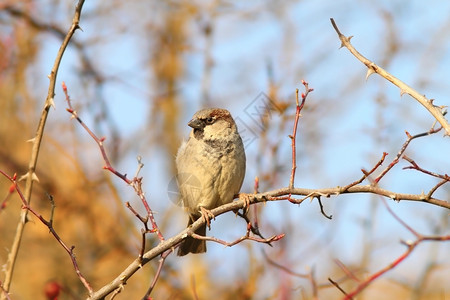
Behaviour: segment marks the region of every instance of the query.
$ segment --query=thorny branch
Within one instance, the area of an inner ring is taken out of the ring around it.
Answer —
[[[74,247],[68,247],[61,239],[53,227],[53,215],[54,205],[50,196],[52,207],[50,219],[47,220],[30,206],[30,198],[33,181],[37,180],[35,169],[46,120],[50,107],[55,105],[53,100],[58,68],[65,50],[73,34],[79,27],[81,11],[84,1],[79,0],[71,27],[64,40],[59,51],[50,75],[50,83],[47,97],[36,135],[32,140],[33,144],[33,149],[28,172],[23,178],[27,181],[24,195],[17,184],[16,176],[11,177],[0,170],[0,173],[11,181],[23,204],[24,212],[20,221],[25,224],[26,214],[28,210],[42,222],[70,256],[78,276],[89,292],[91,299],[100,299],[115,290],[113,297],[120,292],[122,287],[133,274],[144,265],[156,257],[160,257],[158,269],[145,296],[148,298],[159,277],[166,258],[181,241],[188,236],[215,242],[228,246],[232,246],[245,240],[250,240],[269,244],[284,237],[284,234],[275,235],[267,239],[254,237],[249,234],[256,231],[247,218],[247,230],[245,235],[231,242],[227,242],[213,237],[207,237],[196,235],[195,230],[205,222],[201,217],[189,228],[169,239],[165,240],[157,225],[152,212],[142,190],[142,177],[138,177],[139,172],[143,165],[138,158],[139,166],[135,178],[129,179],[126,175],[119,172],[111,165],[103,143],[106,138],[98,138],[78,116],[77,112],[73,108],[64,82],[63,87],[68,105],[67,111],[75,118],[96,142],[99,148],[105,163],[105,169],[114,174],[133,187],[147,211],[147,217],[142,217],[127,202],[127,207],[144,225],[141,253],[137,259],[132,263],[115,279],[111,283],[94,293],[89,284],[80,272],[74,253]],[[382,189],[375,185],[359,185],[382,164],[387,154],[385,152],[378,163],[369,171],[361,170],[364,174],[362,178],[342,188],[310,189],[294,188],[294,184],[296,168],[296,135],[299,118],[307,96],[311,90],[306,82],[302,81],[306,91],[300,104],[297,89],[296,94],[296,111],[293,132],[290,137],[292,142],[292,166],[291,175],[288,187],[263,193],[259,193],[256,188],[248,203],[242,200],[227,204],[212,210],[213,215],[219,215],[226,212],[244,208],[248,204],[252,205],[260,202],[285,200],[299,204],[308,198],[317,198],[321,207],[321,211],[325,215],[320,197],[329,197],[345,193],[371,193],[381,195],[396,200],[422,201],[450,209],[450,204],[446,201],[433,198],[433,193],[441,186],[449,181],[449,176],[434,173],[421,168],[411,159],[402,155],[411,140],[425,134],[412,136],[407,133],[408,139],[393,162],[375,180],[375,184],[396,164],[401,157],[412,165],[404,169],[413,169],[438,178],[443,179],[426,195],[416,195],[396,193]],[[401,88],[401,94],[407,93],[419,101],[438,121],[446,129],[446,134],[450,135],[449,126],[442,113],[443,107],[435,106],[432,101],[420,95],[414,90],[367,59],[354,49],[350,42],[351,37],[347,38],[340,33],[333,19],[330,19],[344,46],[368,67],[367,76],[376,72]],[[377,278],[402,262],[413,250],[417,245],[424,241],[450,241],[450,236],[423,236],[416,232],[394,214],[387,206],[390,213],[417,238],[415,242],[404,242],[408,249],[405,253],[388,266],[377,272],[365,280],[352,292],[347,294],[341,289],[346,295],[345,299],[350,299],[361,291]],[[0,286],[5,297],[9,299],[8,292],[17,253],[14,246],[8,261],[9,269],[5,282]],[[161,243],[145,253],[145,233],[156,233]],[[339,284],[330,278],[330,282],[340,289]],[[438,132],[442,127],[436,130],[432,129],[427,134]],[[305,196],[298,199],[291,198],[292,195]],[[150,221],[152,228],[148,228],[148,221]],[[19,235],[17,250],[21,240]],[[303,275],[313,280],[313,276]]]
[[[388,206],[386,200],[382,199],[385,206],[389,213],[404,227],[417,238],[415,241],[406,241],[401,243],[407,247],[407,249],[405,252],[392,262],[385,267],[369,276],[359,283],[357,287],[351,292],[347,293],[341,288],[336,283],[336,285],[345,295],[343,299],[348,300],[352,299],[363,290],[370,284],[375,280],[384,274],[398,266],[402,262],[410,255],[417,246],[423,242],[428,241],[450,241],[450,235],[444,236],[425,236],[417,232],[408,225],[394,213],[392,209]]]
[[[414,169],[421,172],[434,177],[443,179],[429,191],[427,195],[421,195],[423,199],[431,199],[434,192],[440,187],[446,183],[450,181],[450,177],[446,174],[439,174],[429,171],[425,170],[421,168],[411,159],[404,154],[411,141],[417,138],[427,136],[438,132],[443,128],[441,127],[436,129],[432,128],[426,132],[414,135],[412,136],[406,131],[407,139],[396,156],[388,166],[373,180],[373,184],[378,184],[383,177],[399,162],[401,158],[409,162],[411,166],[404,167],[403,169]],[[388,154],[384,152],[382,157],[374,167],[369,171],[362,169],[364,175],[358,180],[342,188],[341,192],[346,192],[350,188],[354,186],[358,185],[366,179],[372,174],[381,166],[385,159]],[[440,200],[438,205],[449,208],[448,202],[443,201],[442,203]]]
[[[214,216],[218,216],[229,211],[234,211],[245,208],[248,204],[252,205],[269,201],[281,201],[286,200],[290,201],[295,199],[289,200],[289,195],[302,195],[307,197],[300,199],[296,199],[296,203],[300,204],[303,200],[316,195],[324,195],[329,197],[343,193],[368,193],[382,195],[397,200],[421,201],[449,208],[450,210],[450,204],[442,200],[431,198],[426,200],[420,195],[394,193],[372,185],[356,185],[343,192],[340,187],[324,189],[307,189],[297,188],[291,189],[287,187],[279,189],[251,195],[250,199],[243,199],[226,204],[212,210],[211,211]],[[166,240],[144,254],[142,259],[137,259],[133,262],[118,276],[108,284],[93,294],[89,299],[100,299],[122,285],[138,270],[144,265],[153,259],[171,248],[176,246],[189,235],[194,236],[194,232],[206,221],[202,218],[200,218],[187,228],[175,236]],[[262,242],[270,242],[272,238],[276,239],[281,236],[275,236],[268,239],[256,239]],[[194,237],[219,242],[213,238],[197,236]],[[224,242],[228,246],[235,243],[230,243]],[[246,240],[245,236],[238,239]]]
[[[437,106],[433,104],[433,99],[428,99],[424,96],[365,57],[354,48],[350,41],[352,36],[348,37],[344,36],[338,28],[333,18],[330,18],[332,25],[341,41],[341,48],[345,47],[359,60],[367,66],[366,80],[371,74],[376,73],[383,77],[395,85],[400,88],[400,95],[408,94],[415,99],[428,110],[442,127],[437,129],[432,128],[429,132],[413,136],[406,132],[408,139],[392,162],[389,165],[373,182],[376,185],[386,173],[390,171],[395,164],[397,164],[402,155],[404,159],[410,162],[411,166],[406,168],[415,169],[431,176],[434,176],[442,179],[436,186],[431,189],[427,195],[420,195],[422,199],[427,202],[431,199],[434,192],[440,187],[449,181],[449,177],[447,174],[443,175],[437,174],[421,169],[415,162],[404,155],[403,154],[410,141],[415,138],[438,132],[441,128],[445,128],[445,135],[450,136],[450,126],[448,122],[445,118],[446,111],[444,106]],[[436,240],[449,240],[450,236],[444,237],[427,237],[419,235],[415,232],[402,221],[387,207],[389,211],[394,217],[417,237],[416,242],[405,243],[408,248],[406,252],[395,261],[385,268],[374,274],[361,283],[353,292],[347,294],[340,288],[338,284],[335,284],[345,295],[344,299],[351,299],[375,279],[396,266],[408,256],[413,251],[415,247],[423,241]],[[450,208],[449,202],[441,200],[439,200],[434,203],[443,207]],[[371,172],[366,174],[363,169],[364,176],[360,181],[355,182],[356,186],[369,176]],[[371,171],[374,171],[380,165],[385,156],[385,154],[379,164]],[[343,189],[344,190],[353,186],[353,183]],[[385,198],[383,201],[386,204]]]
[[[68,106],[67,110],[79,123],[85,130],[93,139],[97,144],[100,150],[102,156],[105,163],[104,169],[109,171],[118,177],[131,186],[132,186],[138,196],[146,209],[147,215],[145,218],[140,216],[134,211],[135,214],[144,225],[147,228],[146,222],[147,223],[149,219],[153,228],[149,231],[156,233],[160,241],[164,241],[164,238],[155,220],[153,212],[150,207],[142,190],[142,177],[134,177],[132,180],[128,179],[127,175],[119,172],[114,168],[110,162],[104,146],[104,142],[106,138],[98,138],[95,134],[81,119],[78,115],[77,111],[73,108],[70,97],[68,93],[67,87],[63,81],[62,85]],[[138,167],[137,176],[143,164],[138,157]]]
[[[423,95],[418,92],[408,85],[392,75],[385,70],[374,63],[365,57],[354,48],[350,41],[353,36],[347,37],[341,33],[335,22],[333,18],[330,18],[333,27],[338,35],[341,42],[341,48],[345,47],[359,60],[364,64],[365,64],[368,69],[366,76],[367,79],[371,74],[376,73],[400,88],[400,95],[407,94],[418,101],[422,105],[426,108],[441,125],[445,130],[448,137],[450,134],[450,125],[445,118],[445,106],[437,106],[433,104],[433,99],[428,99]]]
[[[255,193],[249,195],[248,199],[244,199],[224,205],[211,211],[216,216],[229,211],[235,211],[245,208],[248,204],[252,205],[258,203],[270,201],[278,201],[287,200],[293,203],[301,204],[306,198],[315,198],[336,196],[346,193],[369,193],[381,195],[398,201],[402,200],[419,201],[450,208],[450,204],[445,201],[433,198],[432,196],[416,195],[396,193],[382,189],[375,185],[361,185],[360,183],[376,170],[380,166],[384,160],[385,154],[383,156],[377,164],[369,171],[363,171],[364,175],[360,180],[342,188],[341,187],[320,189],[305,189],[301,188],[287,187],[262,193],[258,192],[258,180],[255,178]],[[149,232],[154,232],[154,226],[150,230],[147,226],[148,217],[142,217],[128,204],[127,206],[144,225],[142,240],[142,247],[140,255],[120,274],[108,284],[97,291],[90,293],[89,299],[101,299],[111,293],[118,294],[123,288],[129,278],[144,265],[159,256],[160,260],[157,273],[153,279],[147,292],[147,296],[151,293],[158,279],[166,258],[180,242],[188,236],[192,236],[196,238],[217,242],[227,246],[231,246],[246,240],[252,240],[269,244],[282,238],[285,234],[275,235],[267,239],[250,236],[250,232],[255,233],[253,225],[247,220],[247,231],[245,235],[232,242],[228,242],[212,237],[208,237],[198,236],[194,234],[195,230],[201,226],[205,221],[201,218],[193,223],[192,226],[186,229],[175,236],[167,240],[161,239],[160,244],[145,253],[145,234]],[[72,106],[67,92],[67,88],[63,85],[64,92],[69,106],[68,110],[94,139],[97,143],[105,159],[106,169],[117,175],[134,188],[140,197],[144,197],[141,186],[142,182],[142,178],[138,178],[139,172],[143,165],[138,158],[139,163],[135,178],[133,180],[129,180],[126,175],[118,172],[113,168],[109,162],[103,143],[104,139],[96,136],[82,121]],[[64,247],[69,250],[69,254],[73,252],[73,248]],[[300,198],[293,198],[292,195],[304,196]],[[322,213],[325,214],[322,206]]]
[[[14,188],[22,202],[22,205],[24,209],[31,212],[35,216],[46,226],[57,241],[64,249],[69,255],[72,261],[75,270],[80,280],[91,295],[92,291],[94,291],[86,279],[82,274],[79,268],[74,251],[75,246],[68,247],[60,237],[57,233],[53,226],[53,215],[55,206],[52,196],[49,196],[52,205],[50,218],[48,221],[40,214],[35,211],[26,200],[21,190],[17,184],[16,177],[15,174],[12,178],[1,170],[0,169],[0,173],[13,183]]]
[[[164,238],[157,224],[152,211],[147,201],[144,193],[142,189],[142,177],[139,176],[140,171],[144,165],[141,160],[141,157],[138,157],[138,166],[135,177],[131,180],[127,178],[127,175],[119,172],[112,166],[103,143],[106,139],[104,137],[98,138],[95,134],[81,119],[76,111],[72,106],[67,87],[63,81],[62,85],[68,106],[67,110],[80,124],[85,130],[94,140],[97,144],[99,148],[105,164],[104,168],[118,177],[128,184],[132,186],[147,211],[147,215],[143,217],[133,208],[129,202],[126,203],[127,208],[143,223],[144,229],[141,230],[142,238],[141,250],[137,259],[142,264],[146,246],[146,233],[156,233],[161,243],[164,242]],[[161,255],[160,262],[156,273],[144,299],[148,298],[156,283],[160,276],[161,270],[167,256],[172,252],[172,247],[159,254]],[[119,285],[109,292],[113,292],[112,298],[122,291],[123,285],[126,281],[122,281]],[[149,219],[152,226],[151,230],[148,227],[148,223]],[[90,290],[90,298],[92,294]],[[91,299],[96,299],[95,297]]]
[[[26,180],[24,196],[25,201],[29,205],[31,201],[32,190],[34,181],[38,181],[38,177],[36,174],[36,169],[40,148],[49,111],[52,106],[54,107],[54,98],[57,75],[62,58],[69,43],[76,30],[80,28],[79,23],[84,0],[79,0],[76,6],[72,23],[60,47],[54,62],[51,72],[48,76],[50,80],[48,91],[43,110],[42,111],[35,137],[30,140],[33,144],[27,173],[20,178],[20,180]],[[1,295],[1,299],[5,298],[4,294],[8,294],[12,279],[13,273],[19,250],[27,217],[28,210],[23,210],[20,217],[16,230],[15,236],[10,251],[5,269],[5,279],[2,287],[5,292]]]
[[[369,171],[363,171],[364,175],[361,179],[343,188],[339,187],[322,189],[302,189],[293,187],[293,176],[291,176],[290,187],[283,188],[263,193],[250,194],[248,198],[227,204],[212,210],[212,213],[216,216],[229,211],[236,211],[245,207],[249,204],[259,203],[269,201],[278,201],[287,200],[293,203],[299,204],[308,198],[315,198],[336,196],[345,193],[371,193],[381,195],[398,201],[402,200],[421,201],[440,206],[450,208],[450,204],[445,201],[421,195],[416,195],[396,193],[382,189],[374,185],[361,185],[360,183],[376,170],[382,163],[387,154],[383,154],[383,156],[377,164]],[[273,236],[267,239],[250,236],[250,231],[258,235],[259,231],[255,232],[255,228],[247,220],[247,234],[232,242],[228,242],[212,237],[205,237],[196,235],[194,231],[203,224],[204,220],[201,218],[192,224],[192,226],[175,236],[167,240],[161,240],[160,244],[149,251],[145,252],[145,235],[149,230],[146,225],[148,218],[140,216],[129,204],[127,205],[139,220],[144,223],[144,228],[142,232],[142,248],[139,257],[133,262],[118,276],[112,281],[97,291],[91,294],[89,299],[100,299],[112,292],[119,293],[128,279],[139,269],[144,265],[158,256],[160,256],[160,262],[158,270],[162,269],[165,259],[182,240],[189,236],[200,239],[212,241],[228,246],[232,246],[245,240],[253,240],[258,242],[267,243],[278,240],[284,236],[283,234]],[[72,107],[67,92],[67,87],[63,86],[69,108],[68,110],[96,141],[101,151],[102,155],[106,156],[105,162],[107,167],[104,167],[120,177],[126,182],[133,185],[138,194],[143,196],[141,186],[142,182],[142,178],[137,178],[130,180],[123,174],[119,173],[113,169],[108,160],[103,143],[104,139],[97,138],[82,121]],[[302,104],[297,103],[296,124],[300,115],[300,111],[304,104],[307,94],[302,96]],[[147,295],[152,291],[160,273],[160,270],[155,276],[148,290]],[[293,157],[295,160],[295,138],[293,135]],[[259,180],[255,179],[255,192],[257,192]],[[293,172],[295,177],[296,164],[294,160],[293,167]],[[305,196],[301,198],[293,198],[292,195]],[[305,82],[306,92],[311,91]],[[142,166],[139,162],[137,174]],[[323,206],[321,204],[321,211],[326,216],[323,210]],[[296,126],[292,132],[296,135]],[[150,232],[155,229],[153,227]]]
[[[417,138],[424,137],[438,132],[443,128],[441,127],[435,129],[432,127],[429,131],[412,136],[406,131],[405,133],[407,137],[407,139],[396,156],[386,169],[381,172],[380,175],[375,178],[374,182],[377,183],[391,170],[393,166],[395,166],[399,161],[401,157],[409,145],[411,141]]]

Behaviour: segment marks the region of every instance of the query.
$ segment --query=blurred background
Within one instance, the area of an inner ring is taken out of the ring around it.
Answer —
[[[95,143],[67,111],[61,84],[64,80],[78,114],[98,136],[104,136],[108,154],[116,169],[133,177],[137,168],[137,155],[145,165],[141,172],[145,193],[166,239],[185,229],[187,217],[170,193],[176,150],[189,133],[188,122],[197,109],[209,106],[229,108],[244,136],[248,168],[242,192],[253,192],[254,178],[259,176],[261,192],[288,186],[291,164],[291,143],[296,87],[303,91],[302,78],[315,90],[308,98],[298,126],[296,187],[317,188],[344,186],[362,177],[361,168],[371,169],[386,151],[389,155],[380,171],[389,164],[406,140],[405,130],[412,134],[429,131],[434,120],[422,106],[376,74],[365,80],[366,68],[344,48],[339,50],[340,42],[330,22],[331,17],[361,53],[440,105],[449,105],[450,84],[450,2],[440,1],[131,1],[86,1],[82,12],[81,31],[77,31],[62,60],[55,97],[56,108],[50,111],[37,169],[40,182],[35,185],[31,206],[48,218],[51,209],[46,193],[53,195],[56,205],[54,226],[67,245],[74,245],[81,271],[96,290],[116,277],[139,254],[141,225],[124,205],[127,200],[143,214],[142,204],[131,188],[102,168],[104,164]],[[315,299],[311,282],[272,265],[271,260],[300,274],[314,274],[319,299],[338,299],[343,295],[327,281],[345,278],[340,262],[362,279],[394,261],[407,249],[400,242],[415,238],[389,214],[377,195],[353,194],[323,199],[324,209],[333,219],[324,218],[316,201],[294,205],[287,202],[260,204],[256,208],[260,230],[264,236],[286,233],[285,238],[270,246],[247,241],[230,248],[210,242],[205,255],[169,256],[153,294],[156,299],[193,299],[193,285],[200,299]],[[76,1],[61,0],[23,1],[1,0],[0,11],[0,169],[9,174],[25,174],[32,145],[25,142],[34,136],[48,89],[48,74],[72,19]],[[11,289],[13,299],[46,299],[44,289],[50,282],[62,286],[61,299],[82,299],[87,297],[68,256],[40,222],[31,216],[25,232]],[[450,299],[448,280],[450,273],[449,243],[430,242],[421,244],[406,261],[371,284],[358,299]],[[387,201],[396,214],[419,233],[430,235],[449,235],[449,210],[422,203]],[[413,141],[405,152],[422,167],[439,174],[449,173],[450,142],[440,133]],[[382,179],[379,186],[398,193],[426,194],[439,181],[414,170],[401,170],[409,163],[402,161]],[[0,264],[5,266],[22,205],[15,194],[0,212]],[[246,233],[246,223],[229,213],[217,218],[208,234],[231,242]],[[118,299],[138,299],[143,296],[156,271],[156,261],[149,263],[130,279]],[[435,192],[434,197],[449,201],[449,184]],[[3,199],[8,195],[9,182],[2,177],[0,187]],[[358,283],[347,279],[339,284],[349,292]],[[157,239],[149,235],[148,248],[157,245]]]

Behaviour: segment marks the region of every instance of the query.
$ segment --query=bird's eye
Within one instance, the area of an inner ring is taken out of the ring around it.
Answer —
[[[212,124],[214,122],[214,118],[210,117],[209,116],[206,120],[207,125],[208,124]]]

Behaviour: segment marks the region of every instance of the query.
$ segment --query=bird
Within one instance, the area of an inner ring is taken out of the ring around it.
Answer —
[[[206,108],[196,112],[187,125],[192,128],[188,140],[183,142],[179,148],[176,157],[177,182],[182,204],[189,216],[187,227],[202,216],[206,222],[195,233],[202,236],[206,236],[206,226],[209,226],[209,220],[214,217],[210,210],[233,201],[235,195],[239,193],[245,176],[246,164],[246,159],[243,142],[235,122],[228,110],[219,108]],[[206,253],[206,241],[188,236],[180,244],[177,255],[182,256],[191,253]]]

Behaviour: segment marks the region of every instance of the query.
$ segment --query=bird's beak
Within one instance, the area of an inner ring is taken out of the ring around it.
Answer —
[[[202,120],[197,119],[193,119],[188,122],[188,126],[189,126],[195,129],[203,129],[204,127],[204,122],[200,121]]]

